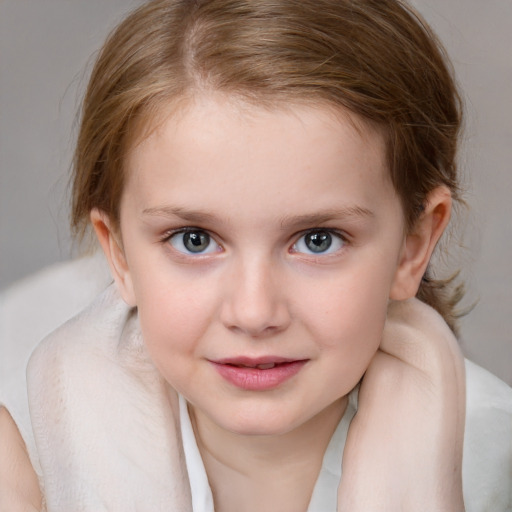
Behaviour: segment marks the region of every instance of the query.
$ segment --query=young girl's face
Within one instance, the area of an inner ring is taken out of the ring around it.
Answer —
[[[404,222],[400,202],[388,177],[383,139],[379,133],[327,108],[302,106],[270,111],[212,95],[197,98],[190,106],[172,116],[126,157],[127,181],[121,204],[122,251],[117,256],[118,282],[127,301],[138,306],[142,332],[149,353],[164,378],[191,403],[194,408],[223,429],[243,434],[280,434],[300,426],[347,395],[358,382],[378,348],[404,248]]]

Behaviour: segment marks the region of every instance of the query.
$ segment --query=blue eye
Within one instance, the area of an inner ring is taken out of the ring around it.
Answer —
[[[345,241],[342,236],[331,231],[318,229],[319,230],[312,230],[301,236],[293,246],[293,251],[296,252],[315,255],[321,255],[334,253],[343,248]]]
[[[175,233],[169,237],[168,241],[175,249],[184,254],[197,255],[210,254],[208,253],[218,252],[220,249],[219,245],[213,240],[207,232],[195,229],[189,229],[191,230],[182,231]]]

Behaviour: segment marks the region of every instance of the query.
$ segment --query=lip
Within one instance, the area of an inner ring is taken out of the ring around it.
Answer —
[[[255,358],[243,357],[227,358],[210,362],[218,373],[227,381],[233,385],[243,390],[258,391],[270,390],[276,388],[297,374],[305,365],[308,361],[307,359],[301,360],[272,356],[267,356]],[[257,366],[266,365],[274,364],[274,367],[265,369],[257,368]]]

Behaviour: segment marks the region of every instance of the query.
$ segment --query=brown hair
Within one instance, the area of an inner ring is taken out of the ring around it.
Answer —
[[[387,141],[387,155],[392,182],[401,199],[408,228],[413,227],[430,191],[442,184],[448,186],[456,200],[459,195],[455,157],[461,120],[460,101],[444,51],[426,23],[401,0],[156,0],[145,4],[123,21],[106,42],[95,65],[83,105],[81,125],[75,154],[72,205],[72,228],[81,237],[86,232],[90,210],[96,207],[106,212],[114,223],[118,223],[120,199],[124,181],[123,158],[134,137],[154,120],[164,104],[186,98],[201,89],[221,91],[258,104],[277,106],[295,101],[321,102],[348,109],[381,129]],[[418,297],[436,308],[454,329],[454,307],[458,297],[447,292],[449,282],[437,281],[426,275],[420,286]]]

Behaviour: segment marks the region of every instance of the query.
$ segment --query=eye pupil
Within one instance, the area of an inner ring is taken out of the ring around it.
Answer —
[[[184,233],[183,237],[183,241],[185,248],[191,252],[197,253],[201,252],[208,248],[210,241],[210,236],[204,232],[197,231],[195,232],[188,232]]]
[[[331,247],[332,241],[332,237],[330,233],[325,231],[318,231],[316,232],[308,233],[305,237],[305,242],[308,248],[313,252],[319,253],[325,251]]]

